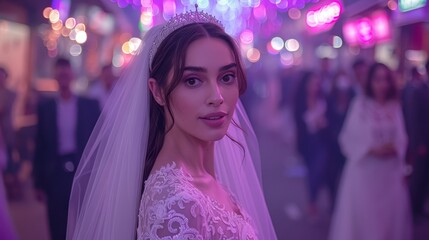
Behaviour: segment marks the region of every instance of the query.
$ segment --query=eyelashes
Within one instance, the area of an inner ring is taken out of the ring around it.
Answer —
[[[195,88],[201,85],[202,83],[202,81],[196,77],[189,77],[184,80],[185,85],[191,88]]]
[[[226,84],[230,85],[234,83],[237,79],[236,74],[230,73],[226,74],[221,78],[221,81],[225,83]]]
[[[188,77],[184,77],[183,81],[186,86],[191,88],[195,88],[201,86],[204,82],[204,77],[194,76],[186,76]],[[223,75],[217,80],[226,85],[232,85],[237,81],[237,77],[236,73],[227,73]]]

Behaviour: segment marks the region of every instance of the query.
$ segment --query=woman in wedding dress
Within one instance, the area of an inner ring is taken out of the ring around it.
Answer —
[[[239,99],[246,87],[246,82],[238,49],[233,39],[225,33],[221,25],[213,16],[194,10],[174,17],[164,25],[153,27],[145,36],[140,51],[119,81],[107,102],[100,119],[86,149],[75,178],[70,202],[68,239],[253,239],[276,239],[275,234],[265,202],[258,173],[258,147],[253,131]]]
[[[366,86],[366,97],[356,97],[346,118],[345,124],[340,134],[340,145],[347,159],[343,174],[336,207],[331,225],[330,240],[411,240],[411,222],[410,209],[405,179],[405,160],[404,156],[407,142],[403,119],[400,105],[397,99],[393,77],[388,67],[380,63],[375,63],[370,69]]]

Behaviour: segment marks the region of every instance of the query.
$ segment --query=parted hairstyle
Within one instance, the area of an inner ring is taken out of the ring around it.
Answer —
[[[163,40],[154,56],[153,60],[150,67],[150,77],[155,80],[163,95],[168,113],[172,116],[170,108],[169,98],[171,94],[181,81],[184,72],[186,56],[187,51],[190,45],[197,40],[204,38],[214,38],[219,39],[226,43],[232,52],[237,68],[237,77],[240,96],[244,92],[247,87],[247,83],[240,57],[237,45],[234,39],[227,34],[222,28],[215,24],[211,23],[193,23],[184,26],[174,31]],[[169,129],[166,129],[166,114],[163,107],[156,102],[152,94],[150,94],[150,125],[149,136],[145,161],[143,181],[147,179],[154,165],[156,159],[163,145],[165,135]],[[172,81],[168,81],[168,76],[172,76]]]

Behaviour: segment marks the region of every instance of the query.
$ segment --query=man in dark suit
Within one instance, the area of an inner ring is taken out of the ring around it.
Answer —
[[[38,120],[36,138],[36,144],[34,164],[34,178],[37,198],[42,201],[46,201],[48,210],[48,214],[51,237],[54,240],[64,240],[66,236],[67,220],[69,198],[74,174],[83,151],[100,113],[99,105],[97,101],[80,97],[73,94],[71,90],[70,85],[73,79],[73,72],[69,60],[60,57],[55,63],[54,68],[54,73],[59,89],[59,96],[56,98],[51,98],[40,101],[38,108]]]
[[[428,213],[424,213],[424,208],[429,185],[429,80],[427,74],[426,79],[422,79],[414,84],[414,90],[412,91],[410,103],[405,102],[404,108],[406,108],[405,115],[405,120],[408,120],[407,128],[408,132],[409,140],[408,158],[413,167],[413,171],[410,177],[410,186],[411,200],[414,218],[417,219],[422,216],[428,216]],[[426,70],[429,75],[429,60],[426,64]]]

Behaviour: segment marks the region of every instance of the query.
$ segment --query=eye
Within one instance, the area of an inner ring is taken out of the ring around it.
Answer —
[[[200,85],[201,84],[201,80],[200,80],[197,78],[194,77],[190,78],[185,79],[185,81],[184,81],[187,86],[190,87],[196,87]]]
[[[223,83],[228,84],[232,84],[234,83],[236,79],[236,75],[231,73],[232,74],[227,74],[222,77],[221,80]]]

